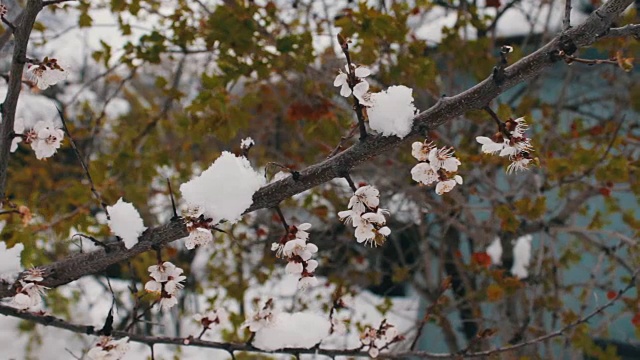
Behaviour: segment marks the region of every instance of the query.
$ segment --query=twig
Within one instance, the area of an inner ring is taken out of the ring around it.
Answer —
[[[8,26],[12,31],[14,31],[16,30],[16,26],[11,22],[3,16],[1,18],[2,22]]]
[[[348,71],[347,75],[348,77],[348,83],[352,93],[352,97],[354,101],[354,109],[356,113],[358,120],[358,126],[360,134],[359,141],[364,141],[367,137],[367,133],[365,125],[363,106],[353,92],[354,88],[354,84],[353,83],[356,78],[353,65],[351,61],[348,44],[348,40],[344,38],[341,34],[338,34],[338,40],[342,50],[346,58]]]
[[[177,219],[178,217],[178,215],[174,197],[173,192],[171,186],[170,179],[168,178],[166,178],[171,201],[173,213],[173,219]]]
[[[581,324],[586,323],[594,317],[613,305],[629,290],[634,287],[640,268],[638,268],[633,274],[626,286],[618,291],[615,297],[606,303],[580,319],[576,320],[555,331],[521,343],[501,347],[486,351],[472,352],[464,354],[440,353],[434,353],[423,351],[411,351],[392,354],[381,354],[384,358],[393,359],[402,359],[410,357],[432,359],[482,358],[496,354],[510,351],[521,348],[557,337]],[[117,338],[128,336],[130,341],[151,345],[158,344],[170,344],[186,346],[193,346],[225,350],[229,352],[234,351],[244,351],[265,352],[251,344],[254,333],[248,342],[242,343],[227,343],[207,341],[191,337],[185,338],[175,337],[147,336],[120,331],[113,331],[111,335]],[[0,304],[0,314],[19,318],[47,326],[50,326],[88,335],[98,334],[93,326],[79,325],[71,323],[53,316],[27,312],[23,312],[14,308]],[[331,356],[368,356],[368,354],[362,351],[362,347],[351,349],[343,349],[333,350],[314,347],[309,349],[303,348],[285,348],[274,351],[275,353],[292,354],[317,354]]]
[[[282,212],[279,206],[274,207],[274,208],[280,218],[282,224],[285,231],[285,236],[289,233],[289,229],[290,229]]]
[[[349,132],[346,136],[342,136],[340,141],[338,145],[332,151],[327,157],[327,159],[329,159],[336,155],[343,147],[344,143],[355,135],[356,130],[358,129],[358,126],[353,126]]]
[[[66,124],[66,121],[63,113],[61,109],[56,106],[59,115],[65,132],[69,138],[70,143],[73,150],[84,171],[86,177],[90,183],[91,191],[96,199],[100,204],[107,215],[107,219],[111,219],[109,213],[107,209],[107,205],[104,201],[101,196],[96,189],[88,168],[85,163],[80,153]]]
[[[572,7],[572,0],[565,0],[565,9],[563,23],[563,30],[565,31],[569,29],[571,27],[570,22],[570,18]]]
[[[43,5],[46,6],[58,4],[66,2],[75,1],[79,1],[77,0],[50,0],[48,1],[43,1]]]
[[[348,172],[346,172],[343,176],[348,183],[350,187],[354,193],[357,191],[357,188],[354,182],[351,178]]]

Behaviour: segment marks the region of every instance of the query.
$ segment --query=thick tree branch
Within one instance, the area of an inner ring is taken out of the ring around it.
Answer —
[[[493,99],[508,89],[539,74],[562,58],[556,55],[569,42],[579,48],[592,44],[609,29],[610,25],[633,0],[610,0],[593,13],[584,23],[563,33],[535,52],[506,68],[504,81],[499,86],[489,77],[477,85],[456,96],[440,99],[437,104],[415,117],[412,132],[406,138],[371,136],[329,159],[300,171],[295,178],[291,176],[263,187],[254,194],[252,206],[245,213],[260,209],[277,207],[282,200],[338,177],[342,177],[354,167],[380,154],[409,142],[414,137],[421,134],[426,130],[433,129],[471,110],[482,109]],[[165,244],[187,236],[187,230],[181,219],[163,226],[147,230],[138,244],[128,251],[119,245],[109,245],[114,247],[113,251],[106,252],[102,249],[92,253],[76,255],[44,267],[47,271],[42,285],[56,287],[76,280],[83,276],[99,272],[112,265],[128,259],[152,248],[154,244]],[[12,76],[13,84],[7,96],[15,96],[10,128],[12,131],[17,96],[11,90],[19,87],[22,66],[15,70],[15,59],[19,59],[14,54],[14,69],[19,77]],[[4,196],[4,181],[6,181],[6,155],[3,159],[0,151],[0,171],[4,171],[0,194]],[[0,142],[7,156],[10,142],[6,142],[6,125],[3,121],[3,137]],[[15,289],[0,288],[0,297],[7,297],[15,294]],[[29,5],[25,11],[29,14],[34,11],[33,2],[42,5],[42,1],[29,1]],[[22,31],[20,23],[17,30]]]
[[[6,185],[11,142],[14,125],[16,109],[21,89],[23,71],[26,58],[26,52],[29,39],[36,18],[43,6],[42,0],[29,0],[22,14],[18,18],[14,32],[15,44],[11,67],[10,69],[7,94],[2,106],[2,122],[0,126],[0,199],[6,198]]]
[[[130,249],[126,249],[123,242],[115,242],[106,245],[106,249],[102,249],[88,253],[77,254],[65,259],[40,268],[44,270],[44,280],[40,284],[52,288],[69,283],[87,275],[102,272],[108,267],[131,258],[135,256],[189,235],[183,219],[178,218],[165,225],[147,230],[142,235],[137,244]],[[0,298],[11,296],[15,294],[15,287],[8,288],[3,286],[0,289]]]

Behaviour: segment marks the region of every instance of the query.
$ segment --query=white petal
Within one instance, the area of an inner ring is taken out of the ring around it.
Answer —
[[[317,267],[318,265],[318,261],[314,260],[310,260],[308,261],[307,262],[306,271],[310,273],[313,273]]]
[[[361,78],[363,78],[368,76],[372,73],[371,72],[367,67],[360,66],[355,69],[355,73],[356,77]]]
[[[303,270],[303,266],[302,263],[294,262],[289,262],[285,268],[285,270],[288,274],[297,275],[301,274]]]
[[[353,91],[354,95],[359,98],[363,96],[369,89],[369,84],[367,81],[363,80],[362,81],[355,85]]]
[[[341,88],[340,93],[341,96],[345,97],[349,97],[351,94],[351,90],[348,84],[346,83],[344,83]]]
[[[341,72],[341,73],[337,75],[334,81],[333,85],[336,87],[342,86],[347,82],[347,78],[348,78],[347,74]]]

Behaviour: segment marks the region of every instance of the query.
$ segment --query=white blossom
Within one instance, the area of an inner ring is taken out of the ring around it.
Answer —
[[[442,195],[444,193],[450,192],[456,185],[457,184],[462,184],[463,180],[461,176],[459,175],[455,175],[453,179],[449,179],[444,181],[440,181],[436,186],[435,190],[438,195]]]
[[[355,213],[360,214],[364,213],[368,209],[372,210],[378,207],[379,203],[379,190],[373,186],[367,185],[359,188],[355,191],[354,196],[351,197],[348,206],[348,208],[353,210]]]
[[[129,343],[128,345],[129,338],[125,337],[118,340],[114,340],[114,339],[108,336],[102,336],[97,344],[86,354],[89,359],[94,360],[117,360],[122,358],[126,353],[129,349]]]
[[[302,274],[304,268],[302,263],[294,261],[290,261],[285,268],[286,273],[293,275],[298,275]]]
[[[296,255],[300,257],[304,262],[310,259],[314,253],[318,252],[318,247],[312,243],[308,243],[304,240],[300,239],[295,239],[287,242],[284,247],[283,252],[285,256],[290,257]]]
[[[430,185],[435,182],[438,181],[439,177],[436,170],[428,163],[422,162],[414,166],[411,171],[412,179],[417,182],[421,183],[425,185]]]
[[[21,135],[25,132],[24,119],[22,118],[16,118],[14,121],[14,133],[17,135]],[[14,137],[13,137],[10,149],[10,152],[14,152],[18,149],[18,144],[23,140],[22,136],[16,136]]]
[[[298,289],[304,290],[310,287],[315,287],[318,283],[318,281],[316,277],[312,275],[307,275],[309,276],[304,276],[299,279],[298,284]]]
[[[34,82],[39,89],[44,90],[53,85],[67,78],[69,74],[69,68],[65,65],[63,65],[55,59],[45,59],[42,64],[36,65],[30,65],[26,72],[28,79]]]
[[[196,228],[191,231],[189,235],[185,241],[185,247],[191,250],[198,246],[203,246],[208,244],[213,241],[213,235],[210,229],[203,228]]]
[[[194,315],[194,319],[203,325],[204,328],[209,329],[212,324],[220,325],[225,327],[229,322],[229,315],[226,310],[222,308],[219,308],[215,310],[210,310],[203,314],[198,314]]]
[[[149,267],[148,270],[152,279],[147,282],[144,287],[147,292],[158,293],[161,297],[159,303],[162,309],[169,309],[177,304],[177,300],[176,295],[178,290],[184,288],[184,286],[181,282],[187,278],[182,275],[183,269],[177,267],[169,262],[163,262],[162,264],[154,265]]]
[[[254,314],[251,318],[246,320],[243,324],[243,327],[248,327],[251,332],[256,332],[264,328],[272,326],[276,320],[277,314],[273,312],[271,305],[271,301],[268,301],[266,305],[260,310]]]
[[[454,151],[453,152],[453,148],[446,148],[444,147],[440,149],[434,148],[429,152],[428,160],[432,168],[436,171],[442,168],[443,169],[449,172],[456,172],[458,168],[461,163],[457,158],[452,156]]]
[[[340,95],[344,97],[349,97],[352,93],[362,105],[368,106],[372,105],[368,98],[369,85],[367,81],[362,79],[370,75],[371,71],[368,68],[360,66],[356,67],[354,71],[354,75],[358,81],[353,87],[353,92],[349,83],[349,69],[348,65],[345,65],[346,74],[340,70],[334,81],[334,87],[340,87]]]
[[[528,168],[528,166],[531,160],[530,158],[525,158],[521,156],[516,156],[512,161],[512,162],[507,168],[506,173],[509,174],[520,171],[529,169]]]
[[[495,142],[490,138],[481,136],[477,136],[479,137],[476,137],[476,141],[482,145],[481,152],[489,154],[493,154],[501,152],[505,146],[505,142]]]
[[[411,153],[414,158],[415,158],[419,161],[427,161],[428,159],[429,153],[433,147],[434,147],[432,141],[431,143],[419,142],[415,142],[413,143],[412,144],[412,149]]]
[[[31,146],[35,153],[37,159],[41,160],[52,156],[57,150],[61,146],[61,142],[64,136],[62,129],[57,129],[51,120],[46,121],[42,120],[36,123],[33,128],[33,133],[35,134],[35,138],[31,142]]]
[[[497,154],[502,157],[508,157],[512,162],[506,169],[507,174],[527,169],[531,160],[529,153],[533,151],[531,140],[526,137],[525,133],[528,129],[525,119],[521,117],[514,120],[511,119],[504,123],[508,132],[506,137],[499,133],[495,135],[493,139],[481,136],[476,137],[476,141],[482,144],[482,152],[490,154]]]

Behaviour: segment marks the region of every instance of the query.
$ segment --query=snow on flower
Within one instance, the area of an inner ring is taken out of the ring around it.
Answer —
[[[355,229],[354,234],[358,243],[370,244],[372,246],[376,246],[384,244],[386,238],[391,232],[389,228],[385,226],[386,222],[384,215],[387,211],[379,208],[379,190],[372,186],[368,185],[358,188],[350,199],[348,206],[349,210],[339,211],[337,216],[346,223],[351,223]]]
[[[459,175],[455,174],[458,170],[458,168],[461,163],[457,158],[453,156],[454,151],[453,148],[448,148],[444,147],[439,149],[432,143],[425,140],[425,142],[414,142],[412,145],[412,155],[421,162],[415,165],[411,170],[412,179],[420,184],[428,186],[436,182],[435,192],[439,195],[449,192],[457,185],[463,183],[463,178]]]
[[[525,235],[517,239],[513,248],[513,254],[514,260],[513,265],[511,269],[511,273],[515,276],[521,279],[528,277],[528,268],[531,258],[531,243],[533,239],[531,235]]]
[[[411,132],[414,117],[417,111],[413,103],[412,89],[402,85],[400,86],[391,86],[385,91],[371,94],[370,98],[372,105],[367,111],[369,120],[369,124],[372,129],[385,136],[396,136],[403,138]]]
[[[281,313],[275,318],[271,319],[268,327],[262,327],[255,331],[255,338],[251,344],[258,348],[267,351],[272,351],[284,348],[301,348],[308,349],[312,348],[318,344],[329,335],[331,327],[331,323],[326,316],[309,312],[298,312],[294,313]]]
[[[213,242],[213,235],[210,229],[202,228],[197,228],[190,232],[189,236],[185,239],[185,247],[190,250],[196,248],[194,247],[206,245]]]
[[[44,90],[53,85],[67,78],[69,74],[69,69],[66,65],[62,65],[57,59],[51,59],[45,58],[41,64],[34,65],[30,65],[26,72],[28,79],[35,83],[35,84],[39,89]]]
[[[361,335],[360,340],[363,346],[368,348],[369,355],[373,358],[378,358],[380,350],[395,342],[403,340],[403,336],[399,335],[397,330],[394,326],[387,323],[384,319],[383,321],[378,329],[367,326]]]
[[[204,329],[210,329],[210,325],[215,325],[226,326],[229,322],[229,315],[226,310],[222,308],[219,308],[215,310],[210,310],[203,314],[198,314],[194,315],[194,319],[202,325]]]
[[[117,360],[122,358],[126,353],[129,349],[129,343],[128,345],[129,338],[125,337],[118,340],[113,339],[112,337],[106,336],[102,336],[96,345],[89,350],[86,355],[89,359],[94,360]]]
[[[250,318],[245,321],[242,326],[249,328],[250,331],[255,333],[264,328],[270,328],[274,324],[275,320],[280,314],[276,313],[273,308],[273,298],[266,301],[265,305]]]
[[[145,289],[147,292],[158,293],[161,297],[159,303],[162,309],[168,309],[177,304],[177,300],[176,295],[178,290],[182,289],[184,285],[180,283],[186,279],[186,277],[182,275],[183,271],[170,262],[162,262],[164,263],[150,266],[148,270],[152,279],[145,284]]]
[[[533,150],[530,139],[526,137],[525,133],[528,129],[525,119],[521,116],[520,118],[507,120],[504,124],[504,134],[500,132],[495,134],[492,138],[481,136],[476,137],[476,141],[482,145],[481,152],[489,154],[497,154],[502,157],[508,157],[512,162],[506,169],[507,174],[527,169],[531,161],[530,154]]]
[[[20,285],[16,289],[16,295],[12,298],[11,305],[21,310],[28,310],[34,308],[42,302],[42,296],[47,287],[41,285],[38,283],[44,280],[44,275],[42,270],[38,268],[32,268],[24,272],[19,280]]]
[[[247,137],[247,138],[241,140],[241,146],[240,144],[241,149],[245,150],[250,148],[255,145],[255,142],[251,137]]]
[[[129,249],[135,245],[138,241],[138,237],[146,230],[141,217],[139,213],[131,203],[124,202],[121,197],[113,206],[106,206],[110,217],[108,224],[112,232],[123,240],[126,248]]]
[[[199,176],[180,186],[180,190],[187,203],[191,206],[199,206],[203,211],[204,216],[212,219],[213,225],[224,219],[234,223],[240,218],[245,210],[250,207],[253,202],[253,194],[266,183],[264,176],[252,169],[248,160],[243,157],[237,157],[233,154],[225,151],[212,165]]]

